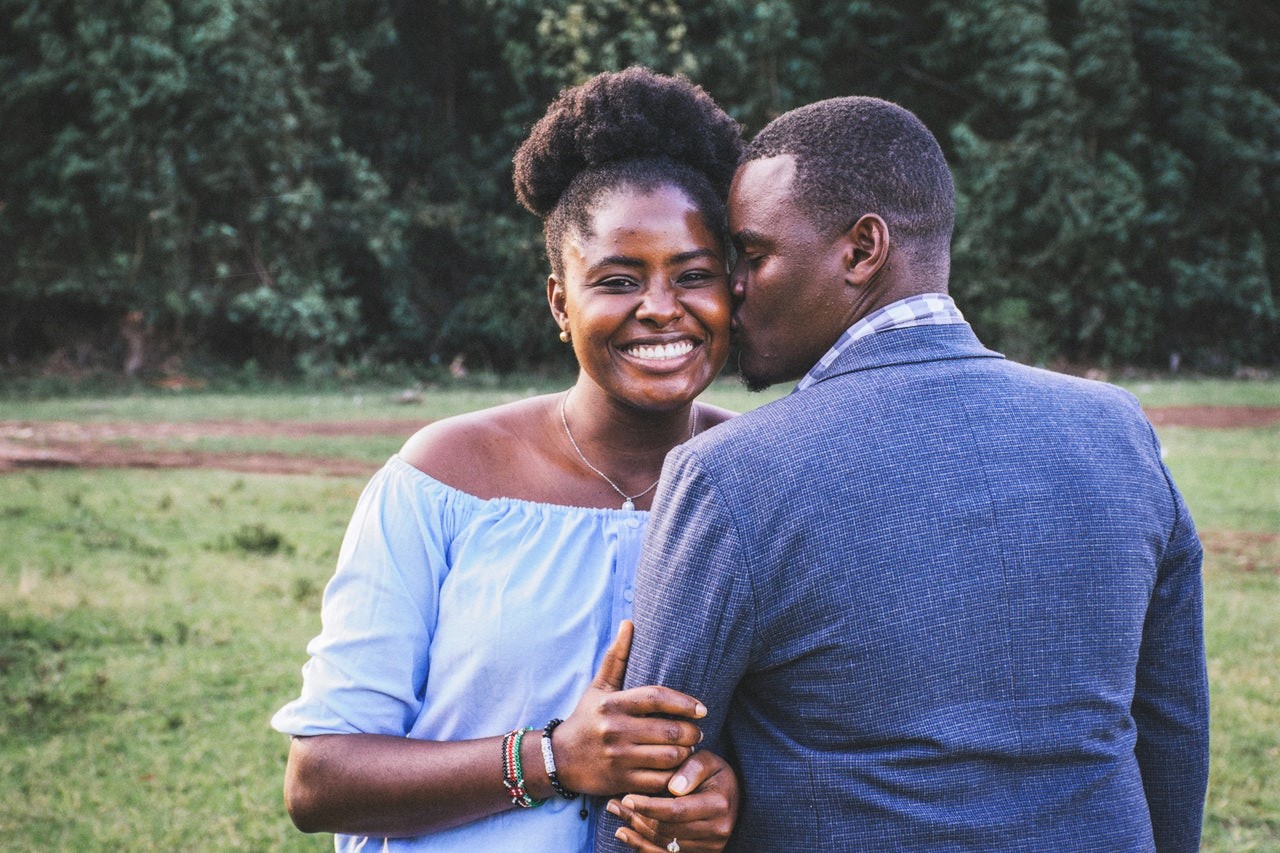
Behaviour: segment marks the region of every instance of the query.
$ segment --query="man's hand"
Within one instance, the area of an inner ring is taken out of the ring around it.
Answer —
[[[620,800],[611,800],[605,808],[630,824],[619,829],[615,837],[640,853],[666,853],[673,838],[684,853],[714,853],[723,849],[729,839],[736,821],[739,802],[738,778],[725,760],[713,753],[699,750],[683,763],[672,777],[668,789],[674,798],[628,794]]]

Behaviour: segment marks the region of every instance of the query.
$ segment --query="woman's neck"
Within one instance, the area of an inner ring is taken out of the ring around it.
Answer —
[[[558,403],[559,415],[567,455],[589,473],[626,496],[642,493],[658,479],[664,459],[671,448],[689,439],[697,430],[697,411],[691,402],[671,410],[653,411],[626,405],[580,382],[560,396]]]

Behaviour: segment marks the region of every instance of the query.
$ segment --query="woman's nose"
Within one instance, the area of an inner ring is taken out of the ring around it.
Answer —
[[[659,276],[649,282],[645,289],[637,313],[638,318],[664,325],[680,317],[683,313],[683,308],[678,297],[675,285]]]

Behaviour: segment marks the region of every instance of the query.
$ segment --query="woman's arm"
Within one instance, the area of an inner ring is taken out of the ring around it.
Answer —
[[[336,734],[293,738],[285,781],[285,801],[294,822],[302,831],[401,837],[446,829],[515,807],[502,780],[501,736],[454,742],[432,742],[385,735]],[[552,745],[560,784],[581,794],[608,795],[620,791],[658,793],[665,790],[674,770],[689,757],[702,732],[689,720],[704,716],[707,709],[694,699],[671,689],[651,686],[621,690],[631,638],[631,622],[624,622],[596,677],[568,719],[554,730]],[[537,800],[555,795],[541,755],[540,732],[534,729],[522,740],[521,759],[528,794]],[[684,718],[677,720],[651,716],[657,714]]]
[[[345,834],[402,837],[448,828],[513,807],[502,784],[499,753],[501,737],[455,742],[432,742],[375,734],[333,734],[293,738],[290,749],[284,790],[287,809],[296,826],[304,832],[336,832]]]

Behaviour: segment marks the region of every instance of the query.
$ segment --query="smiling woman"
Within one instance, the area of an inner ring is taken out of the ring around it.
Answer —
[[[601,198],[588,231],[565,241],[562,274],[549,277],[548,294],[554,317],[571,338],[582,374],[568,408],[617,404],[620,408],[660,411],[690,408],[690,401],[708,385],[724,364],[728,349],[728,311],[726,261],[722,241],[694,203],[682,189],[667,185],[650,190],[618,189]],[[616,474],[642,480],[647,473],[630,464]],[[607,423],[595,442],[618,441]],[[613,457],[622,448],[604,448]]]
[[[323,603],[323,633],[310,645],[302,695],[273,718],[276,728],[294,736],[286,779],[288,809],[300,828],[339,833],[339,848],[356,850],[372,835],[402,850],[528,849],[570,851],[592,849],[596,810],[612,795],[674,793],[680,800],[640,798],[620,836],[638,850],[720,850],[736,816],[737,783],[726,762],[696,746],[704,708],[695,698],[657,687],[620,689],[628,646],[632,576],[662,463],[670,448],[724,421],[731,413],[694,401],[726,363],[729,329],[725,199],[741,146],[738,126],[700,89],[686,81],[635,68],[602,75],[560,94],[515,156],[515,184],[521,202],[544,221],[548,260],[547,297],[561,340],[572,345],[581,369],[573,388],[433,423],[415,434],[374,479],[361,498]]]

